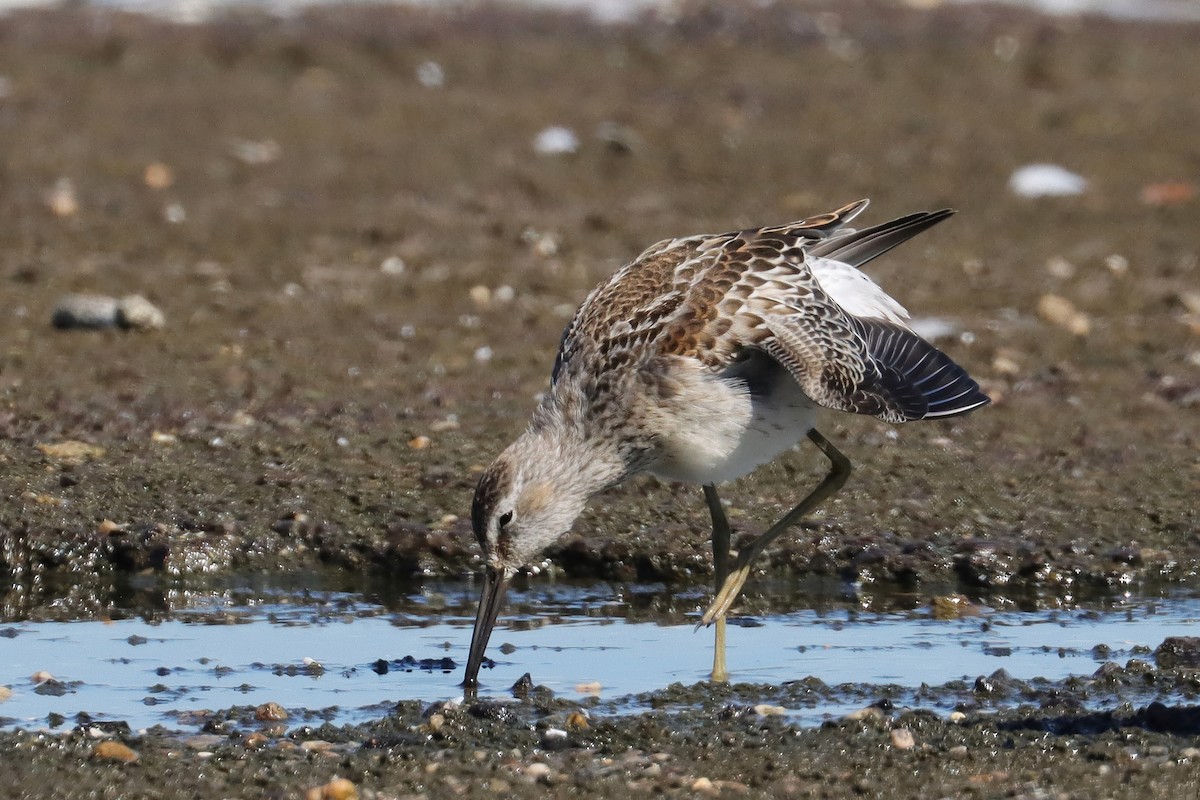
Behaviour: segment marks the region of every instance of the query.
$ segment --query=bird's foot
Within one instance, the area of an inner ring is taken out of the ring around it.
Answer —
[[[723,619],[740,593],[749,574],[749,564],[739,564],[729,575],[701,618],[696,628],[710,626],[719,619]]]

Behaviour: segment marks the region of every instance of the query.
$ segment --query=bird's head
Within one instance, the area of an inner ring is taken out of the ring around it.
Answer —
[[[543,550],[568,532],[592,492],[599,488],[588,481],[586,472],[574,468],[559,444],[549,444],[543,438],[527,434],[516,441],[484,472],[477,486],[472,507],[472,525],[485,561],[482,593],[469,653],[464,686],[471,688],[477,686],[477,675],[505,593],[512,578],[520,569],[535,560]]]

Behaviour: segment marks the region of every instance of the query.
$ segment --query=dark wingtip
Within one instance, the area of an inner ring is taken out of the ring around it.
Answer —
[[[879,320],[858,318],[858,323],[871,355],[879,366],[882,378],[882,392],[890,402],[891,409],[907,420],[951,417],[968,413],[990,403],[990,399],[964,369],[936,347],[902,326]]]

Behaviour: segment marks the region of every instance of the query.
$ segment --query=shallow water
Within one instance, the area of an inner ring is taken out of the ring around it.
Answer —
[[[0,683],[14,692],[0,707],[0,723],[21,727],[74,726],[81,711],[96,720],[123,720],[136,729],[157,725],[194,731],[206,721],[201,711],[276,702],[291,710],[289,724],[362,721],[383,716],[395,701],[414,699],[428,702],[461,697],[461,671],[473,619],[474,591],[458,584],[390,599],[387,606],[339,593],[293,595],[274,592],[204,594],[166,619],[66,622],[21,622],[0,629]],[[814,609],[732,620],[729,635],[729,666],[737,682],[778,684],[811,676],[829,684],[899,685],[903,702],[922,704],[904,692],[1004,670],[1016,678],[1057,680],[1092,673],[1105,660],[1121,661],[1149,652],[1166,637],[1190,634],[1200,616],[1200,599],[1184,596],[1158,598],[1121,596],[1093,608],[1022,612],[973,607],[968,616],[938,620],[928,606],[896,611],[861,611],[850,601],[833,597]],[[509,697],[509,687],[525,673],[563,697],[598,696],[605,711],[641,710],[636,694],[705,680],[711,664],[712,633],[693,629],[694,614],[660,615],[643,609],[680,600],[661,587],[598,586],[539,588],[515,593],[488,650],[495,664],[482,672],[483,695]],[[826,696],[791,712],[798,721],[812,724],[863,705],[861,691]],[[59,695],[38,693],[30,676],[43,669],[62,682]],[[923,705],[947,712],[953,702],[925,699]]]

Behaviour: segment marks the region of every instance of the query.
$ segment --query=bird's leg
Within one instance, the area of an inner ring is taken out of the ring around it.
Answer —
[[[850,460],[813,428],[808,433],[808,437],[830,460],[831,468],[824,480],[803,500],[750,545],[739,553],[732,570],[700,621],[699,625],[710,625],[715,621],[723,622],[725,615],[739,594],[749,574],[751,564],[775,538],[797,522],[820,503],[838,491],[844,484],[852,469]]]
[[[712,540],[714,571],[714,591],[719,593],[728,577],[731,533],[728,521],[721,502],[713,485],[707,484],[702,487],[711,516],[713,529]],[[713,682],[728,682],[728,673],[725,656],[726,632],[726,620],[723,615],[716,622],[714,657],[711,678]]]

